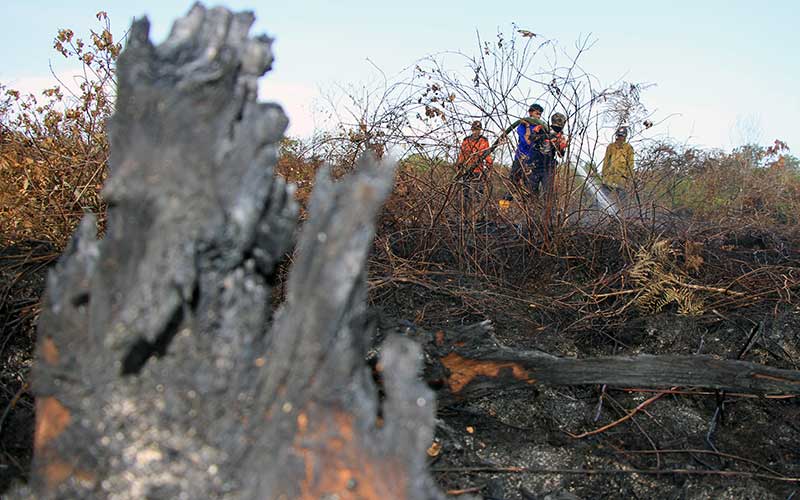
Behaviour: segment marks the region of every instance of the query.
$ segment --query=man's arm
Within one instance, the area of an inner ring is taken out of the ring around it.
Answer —
[[[569,139],[562,133],[558,133],[555,138],[553,138],[554,143],[556,147],[556,151],[560,157],[563,157],[567,148],[569,143]]]
[[[605,175],[607,167],[610,165],[611,150],[612,148],[611,144],[609,144],[606,149],[603,161],[602,162],[602,175]]]
[[[630,171],[632,172],[633,170],[635,153],[634,150],[630,144],[629,143],[627,144],[628,154],[626,159],[627,161],[627,165]]]
[[[484,160],[488,168],[491,168],[493,165],[493,159],[490,153],[488,153],[490,149],[490,145],[488,139],[482,136],[479,146],[479,150],[482,155],[486,154]]]
[[[467,157],[468,153],[467,148],[468,144],[467,143],[467,139],[464,139],[461,144],[458,157],[456,164],[457,166],[461,165],[465,162],[467,161]]]
[[[522,122],[517,128],[517,131],[519,138],[520,143],[523,143],[530,146],[530,127]]]
[[[634,153],[632,146],[628,143],[626,143],[624,159],[625,161],[623,176],[626,182],[631,182],[633,177]]]

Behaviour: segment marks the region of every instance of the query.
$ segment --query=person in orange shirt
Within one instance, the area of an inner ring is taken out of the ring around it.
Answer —
[[[493,165],[493,160],[490,154],[487,154],[490,147],[488,139],[482,135],[482,125],[480,121],[474,121],[471,126],[471,134],[463,139],[456,165],[463,178],[465,205],[469,205],[473,197],[482,197],[484,180]]]

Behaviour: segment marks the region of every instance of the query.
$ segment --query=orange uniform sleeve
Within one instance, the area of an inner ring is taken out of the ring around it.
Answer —
[[[479,146],[479,150],[481,154],[482,154],[490,148],[489,140],[482,136]],[[493,164],[493,159],[490,153],[485,158],[485,162],[487,166],[491,167]]]
[[[457,164],[461,164],[465,163],[469,154],[468,147],[468,140],[464,139],[462,142],[457,160]]]
[[[563,135],[564,134],[559,134],[558,136],[557,147],[560,153],[563,155],[568,146],[569,142],[568,138]]]

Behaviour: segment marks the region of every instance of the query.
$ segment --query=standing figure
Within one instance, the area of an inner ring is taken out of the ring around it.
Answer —
[[[510,180],[512,185],[527,184],[527,180],[533,167],[531,151],[530,132],[532,126],[530,122],[522,121],[516,128],[518,139],[518,143],[517,148],[510,172]],[[534,103],[528,108],[528,114],[530,119],[540,120],[544,109],[541,105]],[[510,200],[510,193],[506,198]]]
[[[464,201],[466,206],[470,205],[473,198],[482,196],[484,179],[493,164],[493,160],[488,151],[490,147],[488,139],[482,135],[482,125],[480,121],[474,121],[471,126],[471,134],[463,139],[457,162],[457,167],[462,175]]]
[[[567,140],[563,133],[563,129],[566,123],[566,116],[560,113],[555,113],[551,116],[549,128],[542,125],[532,126],[529,132],[529,141],[531,145],[531,153],[533,168],[528,179],[528,187],[532,194],[538,196],[540,192],[540,185],[543,192],[549,196],[553,191],[553,184],[557,162],[556,155],[563,157],[568,144]]]
[[[609,144],[606,150],[603,162],[602,177],[603,186],[610,191],[615,194],[619,201],[624,201],[627,197],[627,191],[631,187],[633,180],[634,152],[633,147],[627,142],[628,128],[621,125],[617,130],[615,134],[615,141]]]

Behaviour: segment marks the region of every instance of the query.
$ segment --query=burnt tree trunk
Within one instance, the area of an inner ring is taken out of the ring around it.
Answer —
[[[604,357],[582,359],[559,357],[539,351],[513,349],[503,345],[494,337],[491,324],[486,322],[449,330],[427,331],[410,324],[400,325],[383,320],[377,339],[390,334],[397,334],[412,338],[423,346],[425,358],[424,377],[431,386],[437,388],[437,396],[440,406],[487,395],[502,390],[535,386],[539,384],[557,385],[604,384],[622,387],[698,387],[763,395],[800,395],[800,371],[775,368],[743,361],[719,359],[710,356],[648,355]]]
[[[34,376],[37,416],[32,483],[16,495],[43,498],[442,498],[426,471],[425,452],[434,431],[434,396],[418,378],[420,348],[407,339],[389,339],[381,355],[386,398],[380,401],[364,358],[372,336],[365,324],[365,261],[373,236],[375,214],[392,186],[393,167],[366,159],[353,177],[335,184],[324,170],[319,174],[290,274],[285,303],[272,315],[270,286],[276,263],[291,246],[297,210],[290,188],[272,170],[287,120],[280,106],[256,102],[256,79],[271,67],[271,41],[266,37],[248,37],[253,15],[194,6],[159,47],[150,44],[146,19],[133,22],[128,45],[118,61],[118,97],[110,129],[111,177],[103,192],[109,205],[107,234],[98,242],[93,218],[87,217],[50,278],[41,319]]]

